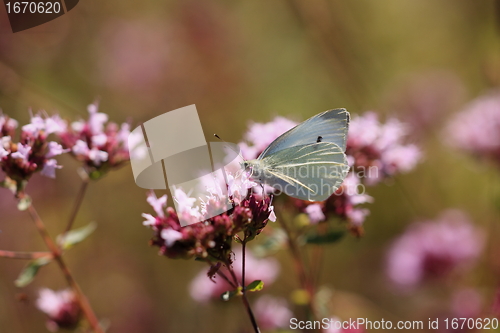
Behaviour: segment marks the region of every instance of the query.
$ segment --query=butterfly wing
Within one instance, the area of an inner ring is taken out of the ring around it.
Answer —
[[[261,159],[267,156],[273,154],[286,148],[314,143],[319,141],[324,142],[334,143],[343,151],[345,151],[346,145],[346,140],[350,116],[347,110],[343,109],[333,109],[319,114],[310,118],[286,132],[273,141],[261,154],[257,159]]]
[[[339,188],[343,181],[349,170],[346,157],[342,149],[337,144],[329,142],[319,142],[315,143],[286,148],[276,152],[260,160],[257,168],[254,168],[254,179],[271,186],[285,193],[290,196],[303,200],[316,201],[324,201]]]

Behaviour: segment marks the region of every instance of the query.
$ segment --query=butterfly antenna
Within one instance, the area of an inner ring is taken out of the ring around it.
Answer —
[[[227,148],[228,147],[232,150],[237,153],[237,154],[242,160],[246,162],[247,160],[242,156],[241,152],[235,149],[226,141],[222,139],[215,133],[214,136],[218,139],[227,144]]]

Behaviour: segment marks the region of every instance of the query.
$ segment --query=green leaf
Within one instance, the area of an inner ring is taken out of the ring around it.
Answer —
[[[243,288],[239,287],[235,290],[229,291],[227,291],[221,294],[221,296],[220,296],[223,301],[227,301],[234,297],[238,295],[238,296],[242,295],[242,289]]]
[[[35,260],[30,261],[21,272],[17,279],[14,282],[17,287],[24,287],[31,283],[41,267],[51,262],[51,258],[47,257],[42,257],[44,258],[39,258]]]
[[[262,290],[264,286],[264,282],[260,280],[256,280],[251,283],[247,285],[246,290],[247,291],[254,292]]]
[[[59,235],[57,238],[57,242],[61,245],[63,249],[68,249],[76,244],[81,242],[87,238],[96,229],[97,225],[94,221],[85,226],[77,229],[71,230],[64,235]]]
[[[26,195],[21,199],[19,201],[17,207],[20,211],[23,211],[29,208],[31,204],[32,200],[30,199],[32,198],[27,195]]]
[[[324,234],[311,234],[306,236],[306,243],[309,244],[323,245],[324,244],[334,243],[342,239],[345,234],[345,231],[338,230],[334,230],[328,232]]]

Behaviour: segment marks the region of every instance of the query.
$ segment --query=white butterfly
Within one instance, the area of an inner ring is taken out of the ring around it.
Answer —
[[[252,180],[261,184],[266,184],[292,197],[304,200],[315,201],[324,201],[340,187],[349,170],[345,153],[347,135],[350,116],[346,109],[334,109],[319,114],[310,118],[286,132],[273,141],[260,155],[257,159],[247,161],[243,163],[243,167],[251,172]]]

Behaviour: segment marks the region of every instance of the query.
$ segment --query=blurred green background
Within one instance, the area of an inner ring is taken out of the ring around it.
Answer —
[[[365,223],[366,233],[362,239],[350,237],[328,248],[320,283],[333,288],[332,313],[341,316],[418,320],[449,305],[446,288],[431,288],[409,296],[394,293],[384,274],[384,256],[391,240],[416,218],[432,218],[445,208],[461,208],[494,237],[498,236],[498,199],[500,195],[500,171],[449,149],[442,141],[441,129],[446,119],[469,100],[500,84],[500,1],[437,0],[337,1],[109,1],[82,0],[74,10],[52,22],[14,35],[9,28],[4,6],[0,7],[0,108],[24,125],[29,119],[29,111],[43,109],[73,120],[87,116],[86,105],[99,98],[101,112],[109,113],[111,121],[122,122],[131,119],[134,125],[164,112],[196,103],[208,142],[215,132],[229,142],[240,141],[250,121],[267,121],[280,114],[298,121],[330,108],[345,107],[354,115],[373,109],[383,116],[391,114],[413,125],[412,140],[423,148],[425,159],[414,171],[390,183],[367,189],[376,202],[367,206],[372,212]],[[205,266],[197,262],[165,259],[147,244],[152,232],[141,225],[143,212],[153,212],[145,199],[146,191],[135,186],[129,165],[90,185],[75,226],[98,221],[98,230],[86,241],[68,252],[66,259],[98,315],[111,321],[111,332],[237,332],[240,327],[250,328],[239,301],[201,305],[191,300],[187,288],[192,277]],[[25,262],[0,259],[0,333],[44,332],[45,316],[33,307],[39,287],[65,288],[64,280],[54,263],[42,270],[34,283],[21,291],[12,284]],[[53,236],[63,229],[80,183],[75,168],[79,165],[67,155],[58,159],[64,166],[54,181],[37,175],[27,188]],[[0,249],[23,251],[46,250],[27,213],[17,211],[10,191],[0,190]],[[492,302],[492,297],[500,264],[498,243],[492,242],[482,261],[467,279],[485,295],[485,303]],[[279,280],[263,292],[286,297],[297,285],[287,252],[279,252],[282,269]],[[20,292],[28,295],[28,301],[18,301]]]

